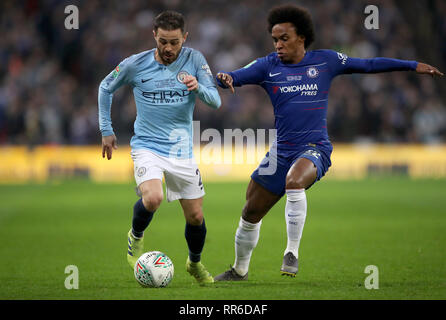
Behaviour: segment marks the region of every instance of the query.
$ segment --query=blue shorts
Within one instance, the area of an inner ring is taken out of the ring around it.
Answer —
[[[252,173],[251,178],[269,191],[277,195],[281,196],[285,193],[286,177],[289,170],[294,163],[300,158],[306,158],[313,162],[317,169],[317,177],[313,184],[324,176],[331,164],[330,156],[333,149],[311,145],[304,145],[294,148],[292,151],[288,150],[284,151],[278,150],[273,146],[259,165],[256,170]],[[307,189],[311,187],[310,185]]]

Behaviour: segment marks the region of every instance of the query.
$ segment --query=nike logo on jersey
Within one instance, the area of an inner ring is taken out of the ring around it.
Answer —
[[[148,79],[141,79],[141,82],[144,83],[150,80],[152,80],[152,78]]]
[[[280,74],[281,74],[281,72],[272,74],[270,71],[269,75],[270,77],[274,77]]]

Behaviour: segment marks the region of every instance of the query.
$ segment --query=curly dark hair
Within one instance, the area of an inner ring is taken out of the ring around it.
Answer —
[[[161,28],[168,31],[179,29],[181,29],[181,32],[184,33],[184,24],[185,26],[184,18],[182,14],[177,12],[168,10],[161,13],[155,17],[154,24],[154,28],[155,32],[160,28]]]
[[[288,22],[293,24],[295,28],[297,34],[305,37],[305,41],[304,44],[305,48],[309,47],[314,41],[315,37],[312,19],[310,14],[307,9],[295,5],[289,4],[275,7],[270,10],[268,17],[268,30],[270,34],[274,25]]]

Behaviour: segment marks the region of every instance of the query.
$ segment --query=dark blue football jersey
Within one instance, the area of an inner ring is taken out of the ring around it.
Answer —
[[[373,73],[406,70],[415,70],[418,62],[386,58],[376,58],[368,59],[352,58],[332,50],[315,50],[307,52],[302,60],[297,64],[290,64],[282,63],[275,52],[255,60],[243,68],[232,72],[225,72],[232,76],[234,86],[240,86],[248,84],[256,84],[264,88],[269,96],[274,108],[275,122],[275,127],[277,131],[277,146],[279,151],[293,150],[293,147],[309,144],[313,144],[332,149],[327,130],[327,115],[328,95],[332,79],[340,74],[361,73]],[[223,84],[217,79],[218,86],[225,88]]]

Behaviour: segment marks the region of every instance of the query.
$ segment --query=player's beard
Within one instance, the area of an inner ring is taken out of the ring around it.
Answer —
[[[181,49],[176,52],[171,52],[173,51],[168,52],[164,51],[164,52],[159,48],[157,46],[157,50],[158,56],[164,64],[170,64],[174,62],[177,58]]]

